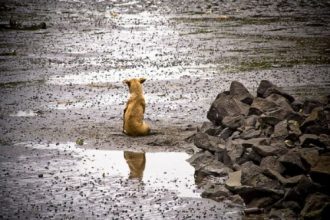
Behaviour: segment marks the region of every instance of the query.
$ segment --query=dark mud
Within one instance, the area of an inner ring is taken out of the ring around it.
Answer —
[[[105,214],[115,217],[124,213],[124,206],[118,206],[112,212],[105,201],[111,193],[99,194],[94,201],[86,200],[68,205],[72,200],[57,192],[70,185],[80,185],[84,181],[89,182],[92,178],[80,170],[68,169],[73,164],[91,156],[79,157],[58,153],[59,149],[46,150],[25,148],[26,144],[35,145],[48,143],[52,145],[75,142],[81,138],[84,143],[82,147],[91,150],[131,150],[151,152],[192,152],[193,146],[184,140],[195,132],[197,125],[206,120],[206,112],[217,94],[228,89],[232,80],[239,80],[251,91],[255,91],[261,79],[268,79],[298,97],[318,97],[329,94],[330,88],[329,58],[330,44],[329,37],[330,5],[325,1],[266,1],[262,3],[254,1],[127,1],[0,1],[0,26],[7,26],[11,18],[27,27],[45,22],[48,28],[35,30],[22,30],[0,29],[0,108],[1,180],[2,196],[8,207],[2,207],[0,215],[10,217],[19,216],[51,218],[80,217],[91,217],[93,208],[102,204],[94,213],[100,218]],[[136,76],[148,78],[144,86],[147,106],[145,117],[156,134],[146,137],[132,138],[122,134],[122,113],[128,94],[127,88],[122,84],[122,80]],[[186,214],[191,209],[198,210],[196,203],[204,207],[216,207],[200,217],[210,219],[227,209],[203,199],[195,200],[183,199],[191,205],[172,206],[173,198],[163,194],[154,194],[161,199],[158,207],[164,215],[155,215],[159,218],[173,218],[175,210],[181,210]],[[78,176],[73,182],[61,183],[52,176],[39,178],[40,170],[51,158],[56,161],[56,174],[67,167],[66,175]],[[117,184],[116,189],[126,191],[135,187]],[[75,198],[79,190],[70,187],[70,198]],[[92,193],[89,184],[82,193]],[[123,196],[120,200],[134,202],[129,197]],[[147,209],[154,209],[150,202],[146,202]],[[237,218],[237,211],[227,217]],[[42,210],[34,211],[40,202]],[[45,201],[58,201],[55,206]],[[135,213],[140,218],[145,211]],[[14,210],[14,204],[18,204],[19,209]],[[99,184],[95,190],[103,190]],[[121,180],[114,177],[113,182]],[[61,215],[55,214],[61,209]],[[28,172],[29,166],[34,171]],[[110,204],[115,207],[116,201]],[[85,215],[84,207],[88,207]],[[172,211],[166,212],[166,207]]]

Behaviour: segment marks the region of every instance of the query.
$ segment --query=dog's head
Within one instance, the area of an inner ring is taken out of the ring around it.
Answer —
[[[124,79],[123,83],[127,84],[129,88],[130,93],[142,93],[142,84],[147,80],[144,78],[131,78],[133,79],[125,80]]]

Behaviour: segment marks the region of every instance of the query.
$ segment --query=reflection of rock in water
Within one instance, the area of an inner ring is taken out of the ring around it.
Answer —
[[[135,178],[142,179],[146,161],[145,154],[144,152],[138,152],[124,151],[124,157],[129,167],[130,171],[129,177],[130,179]]]

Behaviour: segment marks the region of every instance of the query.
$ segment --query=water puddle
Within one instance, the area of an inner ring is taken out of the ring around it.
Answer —
[[[9,116],[12,117],[33,117],[38,115],[37,113],[32,110],[28,110],[24,111],[19,110],[18,112],[10,114]]]
[[[56,149],[66,151],[73,151],[85,159],[80,161],[76,165],[79,170],[83,170],[89,172],[96,169],[101,175],[118,176],[128,179],[138,180],[144,183],[145,187],[149,187],[155,189],[165,189],[176,191],[178,196],[183,197],[195,197],[200,198],[200,192],[196,187],[194,181],[194,168],[186,161],[189,157],[188,153],[180,152],[144,152],[122,151],[111,151],[86,149],[77,148],[74,143],[69,143],[65,144],[55,144],[41,145],[43,144],[26,145],[35,149]]]

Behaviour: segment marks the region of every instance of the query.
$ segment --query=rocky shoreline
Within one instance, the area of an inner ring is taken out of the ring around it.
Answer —
[[[267,80],[262,80],[259,84],[255,98],[240,82],[232,81],[229,91],[222,92],[216,97],[206,116],[211,122],[204,122],[195,134],[189,138],[199,150],[188,160],[196,168],[195,175],[197,184],[204,189],[202,196],[218,201],[222,201],[228,199],[246,206],[245,213],[247,217],[261,214],[273,219],[323,219],[330,214],[330,153],[330,96],[324,97],[319,99],[299,101],[289,94]]]

